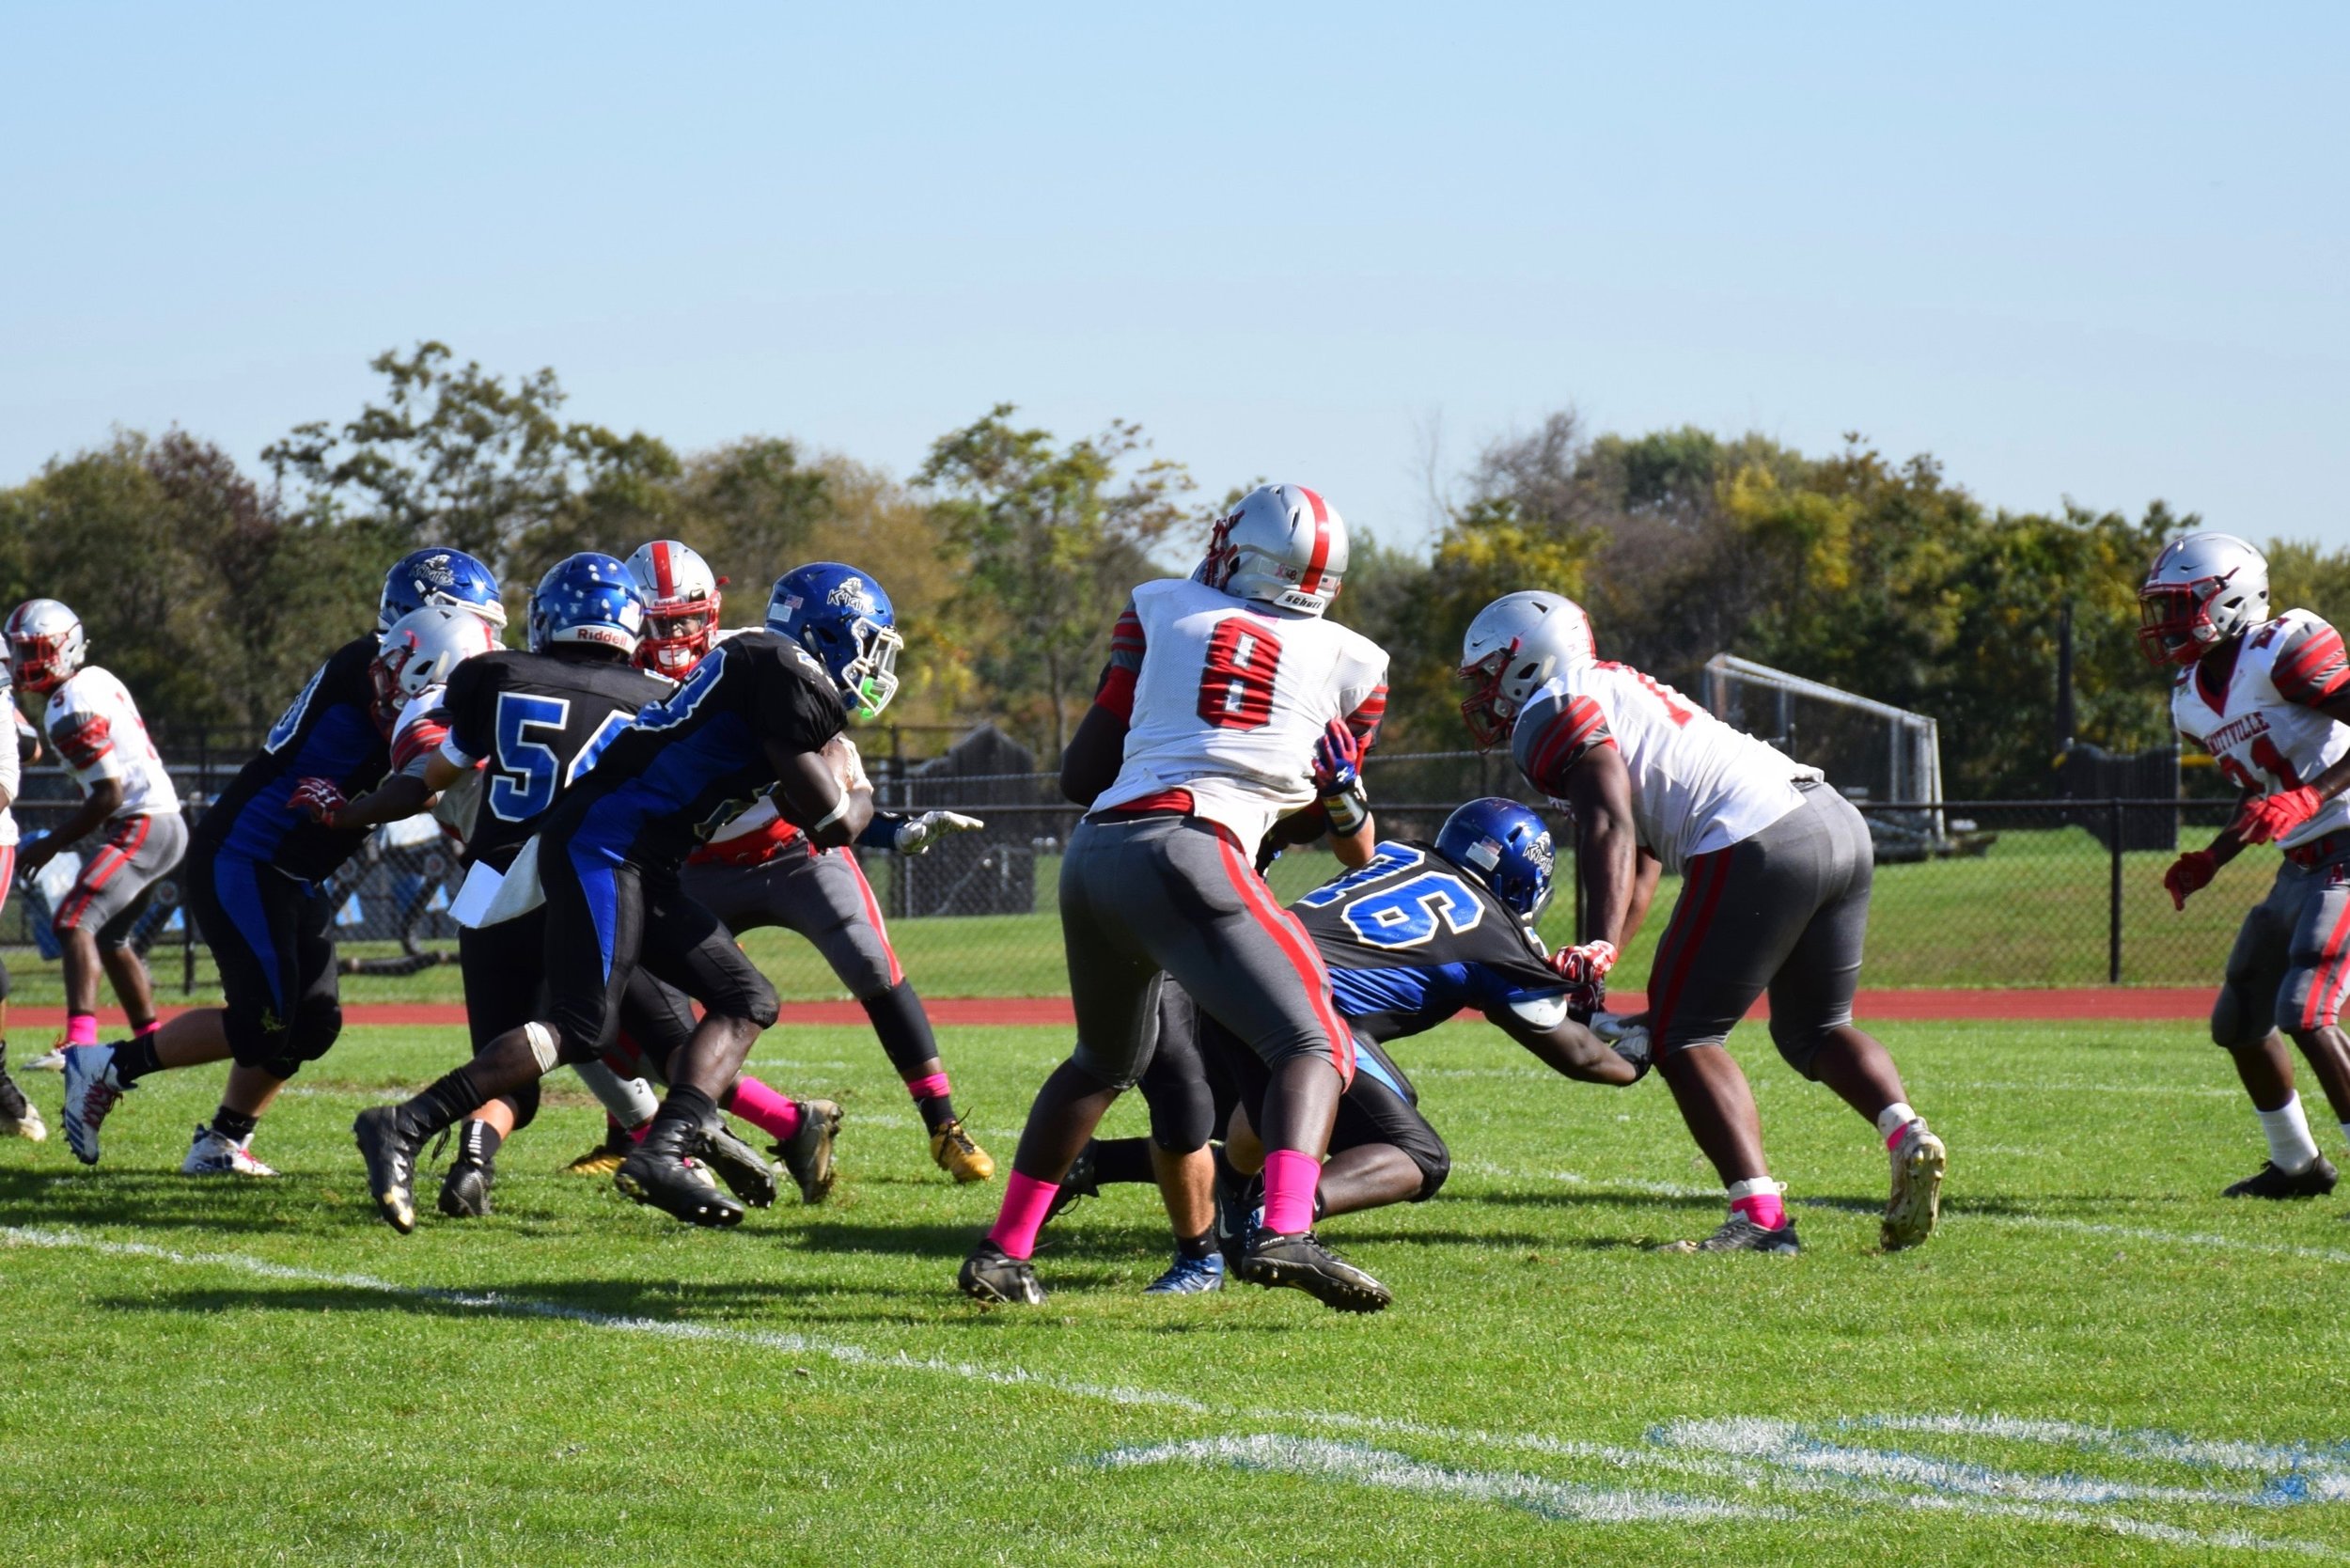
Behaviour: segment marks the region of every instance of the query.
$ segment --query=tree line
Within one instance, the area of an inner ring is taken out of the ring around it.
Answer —
[[[82,614],[95,658],[125,679],[164,738],[265,727],[323,652],[370,622],[383,570],[397,554],[432,542],[469,550],[497,570],[516,617],[540,572],[575,549],[623,554],[653,536],[688,541],[728,580],[728,624],[755,622],[774,575],[805,558],[866,562],[895,598],[909,643],[895,723],[941,729],[989,717],[1051,757],[1089,698],[1111,622],[1133,582],[1191,566],[1214,517],[1246,485],[1217,486],[1214,501],[1130,422],[1071,440],[1025,425],[1006,404],[941,437],[910,478],[767,435],[684,454],[656,436],[569,419],[555,372],[502,377],[428,341],[373,360],[380,389],[352,418],[302,423],[265,449],[257,474],[197,434],[118,431],[106,445],[58,458],[0,496],[0,602],[55,596]],[[1591,612],[1602,651],[1693,690],[1703,661],[1724,650],[1937,717],[1952,796],[2036,796],[2052,792],[2058,628],[2069,605],[2075,635],[2077,738],[2123,751],[2167,742],[2166,682],[2137,654],[2135,586],[2162,541],[2198,523],[2156,501],[2142,512],[2011,512],[1983,506],[1925,455],[1895,462],[1856,437],[1817,457],[1754,434],[1730,438],[1687,427],[1634,436],[1590,432],[1570,410],[1487,447],[1459,481],[1431,544],[1411,552],[1356,531],[1352,569],[1333,614],[1381,641],[1394,659],[1386,751],[1464,747],[1452,670],[1466,620],[1498,592],[1543,586],[1577,597]],[[2268,541],[2278,604],[2350,615],[2350,552]]]

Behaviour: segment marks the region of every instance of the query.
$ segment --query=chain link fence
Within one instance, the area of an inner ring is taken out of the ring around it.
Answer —
[[[2216,982],[2241,915],[2265,892],[2278,857],[2267,848],[2246,853],[2181,912],[2173,911],[2159,877],[2180,848],[2204,845],[2231,812],[2229,801],[2115,798],[2102,801],[1856,802],[1872,823],[1878,861],[1864,983],[1874,986],[2156,985]],[[884,805],[894,809],[956,808],[985,820],[984,831],[948,839],[925,857],[862,854],[905,968],[927,996],[1050,996],[1067,991],[1056,898],[1061,849],[1080,814],[1010,741],[985,729],[943,758],[917,763],[885,756],[869,760]],[[333,882],[340,940],[353,999],[453,997],[459,994],[447,902],[458,877],[447,843],[421,823],[382,832]],[[1373,757],[1365,774],[1384,836],[1431,838],[1455,805],[1485,793],[1528,797],[1507,754],[1465,752]],[[209,993],[213,972],[185,921],[177,879],[159,893],[139,932],[163,992]],[[805,942],[786,933],[758,932],[744,943],[789,999],[822,999],[845,995]],[[41,981],[22,961],[53,954],[42,895],[20,885],[0,913],[0,944],[20,965],[20,1000],[42,1000]],[[194,757],[175,751],[171,768],[193,820],[249,753],[218,745]],[[30,768],[17,818],[28,832],[70,814],[75,792],[60,769]],[[1311,848],[1284,855],[1268,878],[1288,902],[1338,872],[1328,853]],[[1645,929],[1628,948],[1616,980],[1626,990],[1640,986],[1677,887],[1668,877]],[[1543,924],[1550,943],[1571,940],[1574,919],[1570,880]],[[1571,835],[1561,831],[1560,877],[1572,877]]]

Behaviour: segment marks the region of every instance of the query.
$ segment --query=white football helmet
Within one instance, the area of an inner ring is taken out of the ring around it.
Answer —
[[[2237,537],[2218,532],[2198,532],[2173,541],[2161,551],[2139,588],[2141,650],[2154,666],[2193,665],[2217,645],[2270,619],[2268,566],[2259,550]]]
[[[1260,601],[1319,617],[1338,594],[1349,557],[1344,522],[1317,492],[1294,484],[1268,484],[1254,489],[1214,526],[1206,554],[1192,579],[1242,598]]]
[[[1461,703],[1462,713],[1481,746],[1489,747],[1508,736],[1526,702],[1546,682],[1568,666],[1595,660],[1595,647],[1588,614],[1563,595],[1539,590],[1524,590],[1503,595],[1480,611],[1465,631],[1458,677],[1471,684],[1471,694]]]
[[[467,609],[433,604],[402,615],[383,636],[369,671],[380,714],[386,723],[397,716],[402,706],[431,686],[445,683],[456,666],[471,656],[498,649],[497,630],[484,619]]]
[[[16,684],[38,694],[51,693],[83,666],[86,653],[86,637],[79,617],[61,602],[44,598],[29,600],[17,607],[7,620],[6,635]]]
[[[715,645],[722,606],[721,588],[725,580],[716,576],[699,554],[681,541],[658,539],[640,547],[625,561],[628,572],[645,604],[645,632],[634,656],[638,666],[671,679],[682,679]]]

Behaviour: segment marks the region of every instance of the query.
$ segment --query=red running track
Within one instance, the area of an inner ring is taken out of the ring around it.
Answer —
[[[1863,990],[1855,1010],[1861,1021],[2188,1021],[2207,1018],[2217,992],[2202,987],[2140,988]],[[932,1020],[941,1026],[1013,1026],[1071,1027],[1073,1018],[1065,997],[1036,998],[925,998]],[[466,1019],[462,1006],[455,1003],[368,1003],[345,1005],[347,1024],[404,1027],[462,1027]],[[779,1023],[807,1025],[861,1025],[867,1020],[861,1005],[845,1002],[785,1002]],[[13,1021],[24,1030],[56,1030],[64,1027],[64,1011],[56,1007],[14,1009]],[[1638,994],[1616,992],[1608,998],[1614,1011],[1637,1011],[1646,1004]],[[120,1012],[102,1012],[102,1030],[122,1025]],[[1760,1004],[1750,1016],[1765,1017],[1768,1008]],[[166,1007],[165,1016],[181,1010]]]

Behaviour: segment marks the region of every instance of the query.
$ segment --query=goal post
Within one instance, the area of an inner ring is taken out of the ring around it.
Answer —
[[[1898,824],[1937,845],[1945,839],[1937,721],[1929,716],[1724,652],[1717,654],[1704,666],[1706,706],[1716,716],[1768,742],[1798,761],[1820,768],[1829,782],[1857,801],[1912,806],[1915,811],[1871,814],[1881,827]]]

